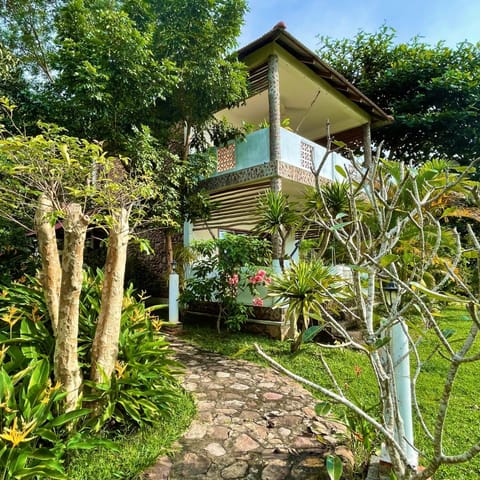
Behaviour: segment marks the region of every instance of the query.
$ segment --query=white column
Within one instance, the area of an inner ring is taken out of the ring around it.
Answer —
[[[409,465],[415,468],[418,466],[418,454],[414,447],[413,423],[412,412],[410,370],[408,332],[408,328],[404,321],[399,320],[390,329],[391,338],[390,351],[392,361],[394,369],[393,373],[395,382],[397,406],[402,425],[400,431],[395,431],[394,435],[399,445],[403,445],[403,449],[408,461]],[[387,463],[392,463],[385,445],[383,443],[380,456],[381,460]]]
[[[169,277],[169,322],[175,324],[179,323],[179,308],[178,304],[179,290],[179,275],[173,270]]]
[[[414,443],[412,412],[411,389],[409,352],[408,331],[407,325],[402,321],[398,321],[392,327],[392,360],[394,367],[394,372],[399,413],[403,423],[403,432],[399,432],[399,436],[403,438],[405,442],[405,452],[410,465],[416,467],[418,466],[418,455],[413,447]]]

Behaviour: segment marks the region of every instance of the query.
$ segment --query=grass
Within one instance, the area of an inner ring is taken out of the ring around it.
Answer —
[[[143,471],[155,462],[157,457],[171,452],[173,443],[186,429],[190,423],[195,413],[195,408],[193,400],[189,394],[182,394],[173,408],[171,414],[156,426],[147,428],[134,434],[120,438],[115,441],[116,450],[101,448],[93,450],[81,451],[72,458],[67,470],[68,478],[72,480],[129,480],[140,479]]]
[[[304,345],[299,353],[291,355],[288,342],[281,342],[256,335],[223,333],[219,336],[212,328],[187,326],[184,330],[184,338],[204,349],[252,361],[259,364],[267,365],[252,348],[254,342],[258,343],[263,350],[293,372],[323,386],[332,387],[331,383],[320,361],[320,347],[315,344]],[[479,429],[480,421],[479,371],[478,362],[462,366],[454,385],[446,422],[446,433],[444,439],[444,451],[448,454],[458,454],[480,439]],[[332,370],[336,373],[339,384],[346,387],[349,397],[358,403],[375,411],[377,400],[377,389],[368,359],[363,354],[345,349],[324,351],[324,357]],[[425,363],[417,385],[418,400],[429,427],[433,429],[439,400],[441,396],[448,363],[442,355],[442,349],[437,349],[438,343],[433,333],[429,331],[418,346],[422,362],[429,358]],[[471,324],[465,311],[461,308],[451,307],[442,310],[438,320],[441,328],[454,330],[451,341],[459,348],[469,329]],[[475,457],[471,462],[464,464],[444,466],[435,475],[435,480],[470,480],[480,477],[480,457]],[[416,446],[427,455],[432,451],[428,438],[417,424],[415,435]],[[326,400],[317,392],[313,392],[321,400]],[[478,341],[474,348],[480,352],[480,346]],[[420,463],[426,464],[426,458],[420,458]],[[416,334],[415,327],[411,326],[412,335]]]

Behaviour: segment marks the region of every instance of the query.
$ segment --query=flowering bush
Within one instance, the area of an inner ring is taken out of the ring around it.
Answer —
[[[270,284],[271,282],[271,277],[267,276],[267,272],[265,270],[261,269],[260,268],[257,273],[249,278],[249,283],[254,286],[257,285],[261,285],[265,286]]]
[[[265,265],[270,263],[270,244],[263,239],[242,235],[226,235],[225,238],[199,242],[191,248],[201,257],[192,267],[193,277],[188,279],[180,298],[182,305],[187,306],[193,302],[217,302],[219,306],[219,313],[217,323],[218,330],[222,320],[230,330],[239,330],[241,325],[247,320],[251,308],[238,301],[238,296],[242,291],[247,290],[255,297],[252,303],[256,306],[263,306],[263,300],[259,297],[258,287],[267,285],[271,281],[265,269],[258,269],[253,265]],[[253,267],[256,273],[252,274]]]

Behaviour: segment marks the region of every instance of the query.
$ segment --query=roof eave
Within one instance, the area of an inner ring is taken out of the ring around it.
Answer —
[[[330,83],[339,91],[353,102],[357,104],[371,116],[373,126],[378,127],[391,123],[394,119],[363,93],[342,75],[321,59],[312,51],[298,40],[292,35],[286,31],[283,23],[279,23],[272,30],[240,49],[237,53],[239,60],[243,60],[256,51],[268,44],[275,43],[282,47],[311,69],[318,75]]]

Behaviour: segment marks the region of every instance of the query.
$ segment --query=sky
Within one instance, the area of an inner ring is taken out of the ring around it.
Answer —
[[[240,48],[271,30],[280,20],[286,24],[288,32],[295,36],[310,49],[315,50],[319,45],[318,34],[335,38],[353,38],[360,29],[371,33],[376,31],[383,23],[396,30],[398,42],[405,42],[418,34],[428,43],[434,44],[441,40],[451,47],[464,40],[475,43],[480,41],[480,2],[475,0],[323,0],[248,0],[250,9],[246,16],[239,42]]]

